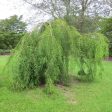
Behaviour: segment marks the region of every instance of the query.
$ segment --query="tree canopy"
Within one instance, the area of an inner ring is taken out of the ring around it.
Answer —
[[[43,0],[39,1],[35,0],[22,0],[26,3],[30,4],[33,8],[38,14],[47,15],[51,18],[53,19],[60,18],[64,18],[70,21],[71,21],[72,18],[76,18],[72,21],[73,26],[75,23],[75,27],[79,29],[77,30],[80,31],[82,33],[88,33],[90,31],[95,32],[98,27],[97,26],[97,25],[99,21],[99,17],[109,17],[107,16],[111,15],[111,0]]]
[[[69,80],[68,71],[69,61],[69,57],[71,53],[71,44],[76,37],[77,39],[80,35],[75,28],[71,27],[64,21],[60,19],[54,21],[46,23],[42,26],[40,30],[35,30],[30,34],[26,34],[19,45],[16,49],[15,54],[13,59],[14,59],[16,65],[14,65],[14,73],[17,75],[16,80],[16,86],[19,86],[23,88],[32,87],[42,84],[49,84],[49,80],[50,81],[50,85],[58,83],[67,84]]]
[[[23,36],[26,31],[26,23],[22,21],[22,16],[19,17],[16,15],[12,16],[10,18],[2,20],[0,20],[0,49],[5,49],[5,50],[14,48],[17,44],[22,36]]]
[[[13,67],[13,73],[15,77],[15,81],[14,86],[16,88],[20,88],[22,89],[34,87],[43,84],[46,86],[50,93],[52,93],[52,89],[51,89],[55,84],[59,83],[65,85],[69,84],[69,63],[70,57],[71,57],[76,60],[77,60],[77,65],[81,65],[79,67],[79,72],[77,73],[80,77],[84,76],[87,80],[93,80],[95,77],[95,73],[96,75],[98,65],[101,65],[102,59],[106,56],[108,49],[108,44],[106,38],[101,34],[94,33],[85,35],[81,35],[76,29],[75,27],[69,25],[62,19],[57,19],[53,21],[50,21],[41,26],[41,28],[37,28],[33,31],[30,33],[25,35],[22,39],[18,46],[16,48],[11,58],[11,63]]]

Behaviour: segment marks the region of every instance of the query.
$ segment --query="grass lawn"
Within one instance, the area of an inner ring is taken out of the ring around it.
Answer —
[[[31,90],[27,90],[20,92],[15,92],[10,89],[10,83],[12,79],[12,77],[10,73],[6,73],[8,74],[2,72],[3,68],[5,65],[8,59],[8,56],[0,56],[0,112],[112,112],[112,62],[104,62],[104,66],[105,70],[103,74],[103,78],[102,79],[98,78],[93,82],[91,83],[87,83],[75,81],[73,81],[72,85],[69,87],[58,87],[58,91],[60,91],[60,94],[58,95],[48,96],[44,93],[42,88],[39,88]],[[71,63],[70,67],[71,73],[75,72],[72,69],[74,65],[75,64]]]

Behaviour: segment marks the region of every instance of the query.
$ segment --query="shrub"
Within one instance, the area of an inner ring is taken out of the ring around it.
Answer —
[[[11,51],[10,50],[6,50],[0,49],[0,55],[5,55],[10,54]]]
[[[108,18],[102,18],[99,24],[100,29],[99,27],[100,32],[106,36],[108,38],[109,42],[109,56],[112,56],[112,17]]]
[[[78,46],[78,52],[76,56],[76,57],[78,61],[77,60],[80,69],[78,73],[78,74],[80,77],[81,78],[85,78],[87,80],[92,80],[94,79],[97,72],[97,68],[99,67],[101,72],[102,70],[102,59],[104,59],[104,57],[108,56],[108,42],[107,38],[103,35],[99,33],[89,33],[91,34],[86,34],[81,37],[80,38]]]

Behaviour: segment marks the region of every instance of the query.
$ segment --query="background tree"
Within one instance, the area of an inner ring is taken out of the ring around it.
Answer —
[[[15,15],[13,16],[12,16],[8,19],[0,20],[0,49],[6,50],[9,49],[9,50],[14,48],[17,44],[23,35],[25,34],[26,30],[26,23],[22,21],[22,16],[19,17]]]
[[[106,4],[107,3],[112,9],[112,0],[104,0]]]
[[[70,22],[72,17],[76,19],[72,19],[72,25],[74,24],[77,29],[82,33],[86,33],[89,31],[85,29],[88,28],[88,27],[94,31],[91,31],[91,32],[95,31],[95,24],[97,28],[97,24],[100,16],[107,16],[109,15],[111,10],[109,4],[103,0],[43,0],[39,1],[33,0],[22,0],[26,3],[31,4],[31,6],[36,10],[34,11],[38,11],[38,13],[49,15],[50,17],[54,19],[57,18],[63,18],[67,19],[67,23],[69,19]],[[91,23],[93,25],[87,25]],[[78,24],[75,24],[76,23]]]

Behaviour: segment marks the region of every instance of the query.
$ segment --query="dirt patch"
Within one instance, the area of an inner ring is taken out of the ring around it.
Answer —
[[[62,92],[66,98],[67,102],[70,104],[76,104],[77,103],[74,93],[71,89],[61,85],[58,85],[58,87]]]

